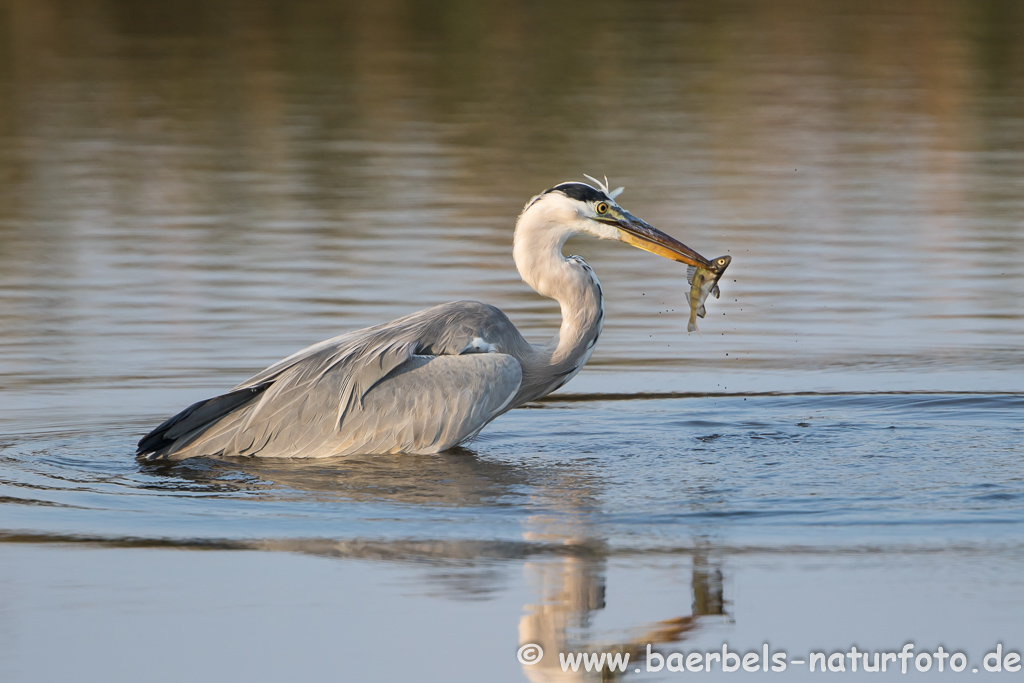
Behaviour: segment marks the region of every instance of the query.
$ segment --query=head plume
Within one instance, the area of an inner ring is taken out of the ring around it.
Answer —
[[[594,177],[584,173],[584,177],[592,181],[602,191],[610,198],[614,199],[624,191],[624,186],[621,186],[613,190],[610,190],[607,176],[604,176],[604,182],[601,181]]]
[[[554,192],[560,192],[574,199],[596,201],[600,201],[599,193],[614,201],[617,196],[622,193],[625,187],[619,187],[613,190],[609,190],[606,176],[603,182],[589,175],[584,174],[596,187],[577,181],[569,181],[561,183],[531,198],[524,207],[524,212],[545,195]]]

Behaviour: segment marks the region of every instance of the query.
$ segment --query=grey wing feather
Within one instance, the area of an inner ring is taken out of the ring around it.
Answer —
[[[430,453],[446,450],[470,438],[507,407],[520,388],[522,374],[519,362],[507,354],[469,354],[456,356],[412,356],[339,412],[337,397],[348,383],[343,368],[336,368],[315,382],[296,382],[286,375],[259,399],[202,430],[165,457],[176,459],[195,456],[224,454],[281,457],[320,457],[358,453],[384,453],[393,452]]]
[[[202,455],[251,455],[285,457],[314,457],[359,452],[432,452],[453,446],[470,437],[503,410],[518,389],[523,372],[516,357],[503,353],[476,354],[473,339],[483,338],[498,351],[522,352],[528,345],[500,310],[477,302],[455,302],[428,309],[391,323],[329,339],[276,363],[224,395],[195,404],[163,424],[140,441],[138,452],[150,458],[179,459]],[[397,439],[391,447],[385,443],[389,437]]]
[[[415,356],[365,395],[361,406],[344,416],[343,441],[331,450],[343,454],[363,452],[379,453],[386,452],[431,453],[443,451],[474,437],[492,419],[502,413],[516,395],[521,384],[522,372],[518,360],[506,354],[471,354],[456,356]]]

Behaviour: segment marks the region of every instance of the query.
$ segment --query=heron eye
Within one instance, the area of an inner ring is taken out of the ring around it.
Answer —
[[[603,214],[607,212],[609,207],[607,203],[603,202],[599,202],[595,207],[596,212],[599,214]]]

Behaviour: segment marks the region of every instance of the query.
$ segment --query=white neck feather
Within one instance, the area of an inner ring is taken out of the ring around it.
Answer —
[[[560,329],[545,348],[539,349],[531,364],[544,365],[549,382],[560,386],[577,372],[589,358],[603,323],[603,303],[600,285],[592,270],[578,257],[565,258],[561,250],[568,238],[574,235],[593,232],[580,228],[590,221],[574,220],[575,210],[570,203],[545,198],[529,207],[520,217],[515,230],[513,256],[522,279],[539,294],[557,300],[561,306],[562,320]],[[573,216],[566,216],[567,207],[572,210]]]

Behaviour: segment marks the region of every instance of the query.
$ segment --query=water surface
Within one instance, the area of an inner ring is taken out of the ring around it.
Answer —
[[[909,639],[965,649],[974,665],[998,642],[1020,651],[1024,509],[1024,305],[1024,13],[1016,2],[818,3],[568,2],[541,6],[501,3],[161,2],[5,0],[0,10],[0,680],[328,679],[580,680],[544,664],[521,667],[515,649],[530,641],[549,649],[758,648],[765,640],[795,650],[898,649]],[[200,460],[163,466],[136,462],[134,442],[172,412],[225,389],[307,344],[447,300],[473,298],[500,306],[533,342],[557,330],[558,308],[520,283],[510,256],[514,217],[533,194],[582,174],[607,175],[625,207],[707,255],[735,258],[699,334],[686,334],[686,281],[679,265],[618,244],[568,243],[597,270],[607,298],[607,325],[588,367],[558,394],[505,415],[464,448],[435,456],[356,457],[307,463]],[[189,653],[152,662],[155,643]]]

